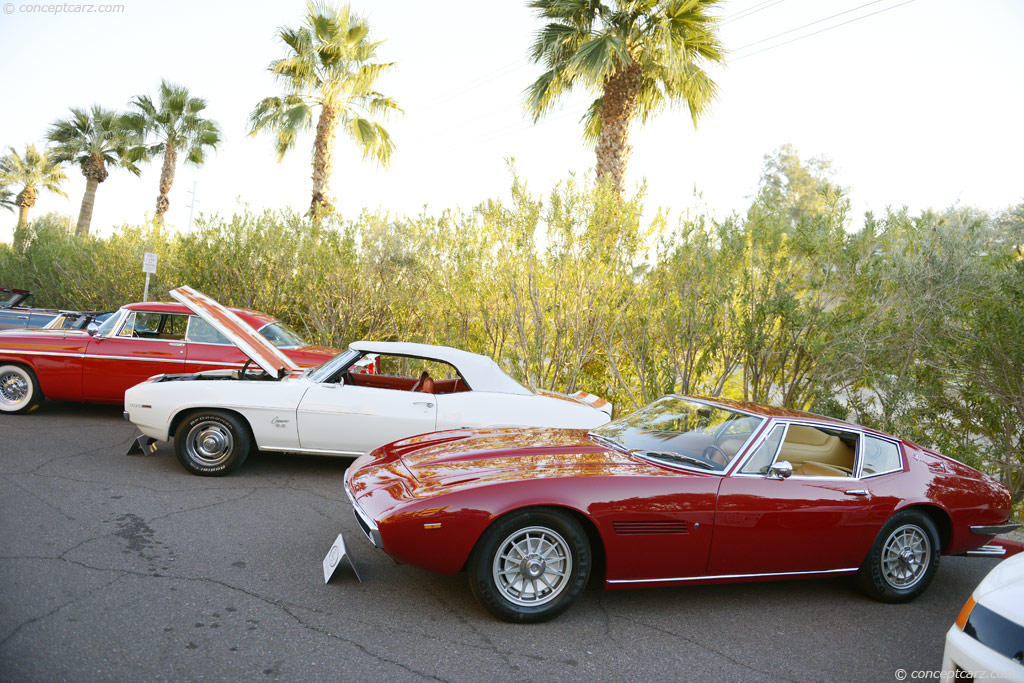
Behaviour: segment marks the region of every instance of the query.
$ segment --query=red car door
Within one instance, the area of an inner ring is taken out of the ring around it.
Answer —
[[[110,402],[122,401],[126,389],[156,374],[183,372],[185,368],[185,347],[184,333],[188,316],[140,311],[132,311],[118,331],[111,337],[93,337],[88,346],[83,361],[83,395],[86,400]]]
[[[878,531],[893,509],[895,500],[889,496],[872,494],[872,480],[856,479],[851,473],[835,472],[835,476],[801,474],[824,464],[811,458],[827,459],[826,438],[821,445],[790,444],[792,428],[774,460],[792,462],[794,474],[787,478],[774,478],[766,472],[747,467],[758,457],[757,450],[739,470],[723,480],[719,492],[708,572],[710,576],[786,573],[855,569],[861,564]],[[828,437],[854,444],[860,435],[829,430]],[[850,447],[850,470],[856,471]],[[769,453],[766,462],[773,462]]]

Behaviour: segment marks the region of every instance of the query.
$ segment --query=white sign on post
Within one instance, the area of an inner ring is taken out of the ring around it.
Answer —
[[[148,302],[148,291],[150,280],[150,275],[155,274],[157,267],[157,263],[158,257],[157,253],[145,252],[143,262],[143,272],[146,273],[146,279],[144,291],[143,302]]]

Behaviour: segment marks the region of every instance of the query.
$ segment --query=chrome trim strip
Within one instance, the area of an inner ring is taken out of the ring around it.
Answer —
[[[984,545],[976,549],[967,551],[964,555],[971,557],[1004,557],[1007,551],[1005,547],[996,545]]]
[[[244,363],[228,363],[226,362],[222,363],[214,361],[186,360],[186,365],[206,365],[215,366],[219,368],[236,367],[240,368],[244,366]]]
[[[344,483],[344,490],[352,506],[353,512],[356,517],[361,529],[374,547],[378,548],[382,547],[381,537],[377,526],[373,521],[361,508],[356,501],[350,487],[349,472],[346,472]]]
[[[9,354],[40,355],[47,356],[70,357],[85,357],[86,354],[82,353],[61,352],[41,351],[37,351],[18,349],[12,349],[0,348],[0,353]]]
[[[175,363],[184,363],[184,358],[154,358],[135,356],[116,356],[108,355],[84,354],[87,358],[136,361]]]
[[[137,361],[156,362],[183,363],[184,358],[154,358],[135,356],[121,356],[79,353],[44,351],[36,351],[16,349],[0,349],[0,354],[17,354],[43,356],[72,357],[81,358]]]
[[[260,445],[261,450],[289,453],[304,454],[331,455],[345,457],[358,457],[364,454],[363,452],[344,451],[323,449],[297,448],[293,446],[288,446]]]
[[[620,580],[608,580],[607,584],[629,584],[697,581],[725,579],[753,578],[816,575],[825,575],[857,572],[859,568],[842,569],[769,573],[739,574],[704,576],[665,578]]]
[[[1009,521],[1000,525],[977,525],[969,527],[972,533],[980,535],[998,535],[1012,532],[1020,527],[1019,523]]]

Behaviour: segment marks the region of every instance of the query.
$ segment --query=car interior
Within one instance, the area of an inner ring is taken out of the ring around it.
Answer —
[[[355,363],[342,377],[344,384],[357,386],[433,394],[449,394],[470,391],[470,388],[454,367],[447,363],[435,360],[380,354],[369,354]]]
[[[811,476],[852,477],[854,470],[857,437],[853,434],[801,425],[791,424],[788,429],[776,461],[788,461],[793,465],[793,475]]]

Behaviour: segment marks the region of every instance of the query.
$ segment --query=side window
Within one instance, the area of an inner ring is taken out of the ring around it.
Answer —
[[[871,436],[866,436],[864,442],[864,451],[862,471],[862,476],[867,477],[903,469],[899,446],[894,443]]]
[[[184,338],[185,330],[187,321],[186,316],[180,315],[138,311],[132,311],[117,336],[122,337],[173,340],[180,340]]]
[[[197,316],[190,316],[186,335],[186,339],[191,342],[212,344],[231,345],[230,341],[205,320]]]
[[[841,430],[824,427],[790,424],[777,459],[791,462],[794,476],[839,477],[852,477],[854,473],[855,460],[858,438],[857,434]]]
[[[772,430],[768,436],[764,439],[741,469],[741,473],[762,474],[767,472],[768,468],[772,463],[778,450],[785,429],[785,425],[777,425]]]
[[[360,386],[402,391],[412,391],[436,394],[461,392],[469,390],[455,368],[448,363],[427,359],[384,354],[368,354],[351,366],[345,377],[345,383]]]
[[[377,359],[378,374],[417,380],[425,371],[433,380],[443,380],[456,379],[458,375],[454,367],[446,363],[437,361],[410,357],[386,355],[382,354]]]

